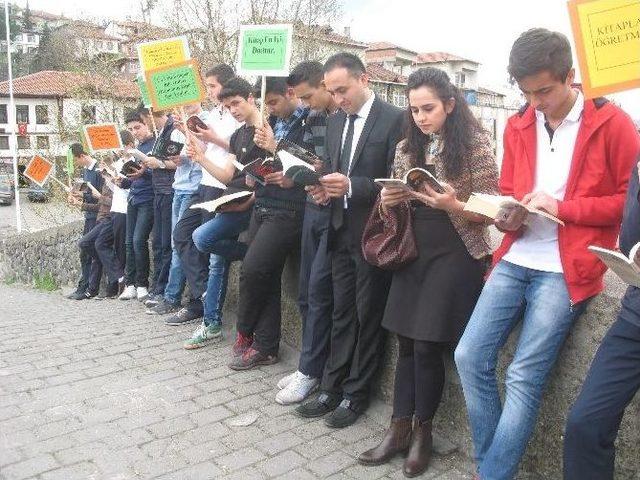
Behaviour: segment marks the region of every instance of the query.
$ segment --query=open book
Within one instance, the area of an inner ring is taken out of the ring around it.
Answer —
[[[596,246],[589,246],[588,250],[592,252],[600,258],[621,280],[630,285],[640,288],[640,267],[636,264],[634,260],[640,248],[640,242],[632,247],[628,258],[621,252],[611,250]]]
[[[281,165],[272,158],[268,157],[265,159],[259,158],[248,163],[249,164],[244,165],[236,160],[233,160],[234,166],[243,174],[251,178],[264,187],[266,184],[265,176],[282,170]]]
[[[180,154],[185,144],[181,142],[159,136],[156,140],[153,146],[152,150],[149,155],[156,158],[165,160],[169,157],[176,156]]]
[[[419,191],[421,186],[425,183],[438,193],[444,193],[445,191],[442,185],[428,170],[420,168],[411,168],[405,175],[403,179],[396,179],[380,178],[374,179],[375,182],[384,187],[399,188],[410,191]]]
[[[190,208],[193,209],[203,209],[209,212],[215,212],[220,206],[225,205],[237,203],[241,203],[247,200],[254,192],[248,191],[240,191],[222,196],[214,200],[191,205]]]
[[[501,207],[511,204],[517,204],[522,206],[527,209],[530,213],[536,214],[546,218],[560,225],[564,226],[564,222],[554,216],[543,210],[537,209],[523,204],[512,197],[508,196],[502,196],[478,193],[472,193],[463,210],[483,215],[487,217],[495,219]]]
[[[322,159],[319,157],[296,144],[284,139],[278,142],[276,150],[276,157],[280,162],[284,175],[293,180],[295,184],[304,186],[320,184],[320,180],[321,175],[315,171],[315,164],[322,163]]]

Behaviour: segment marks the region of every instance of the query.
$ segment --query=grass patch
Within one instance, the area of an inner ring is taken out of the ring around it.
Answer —
[[[4,284],[8,286],[13,285],[17,282],[17,278],[15,276],[11,276],[4,279]]]
[[[45,272],[44,274],[35,274],[33,278],[34,287],[38,290],[47,291],[56,291],[59,287],[53,275],[49,272]]]

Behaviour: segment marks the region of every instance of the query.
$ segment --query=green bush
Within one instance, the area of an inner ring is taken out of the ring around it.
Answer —
[[[43,274],[35,274],[33,279],[34,287],[39,290],[46,291],[53,291],[59,288],[57,283],[51,272],[46,272]]]

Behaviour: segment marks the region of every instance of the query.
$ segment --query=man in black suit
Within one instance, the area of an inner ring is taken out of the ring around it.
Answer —
[[[368,78],[362,61],[353,54],[339,53],[328,59],[324,66],[324,83],[341,110],[328,119],[325,152],[333,173],[321,178],[322,186],[309,188],[310,193],[318,203],[331,202],[331,223],[329,242],[332,253],[332,267],[334,303],[330,353],[325,368],[319,393],[316,397],[297,408],[295,412],[304,417],[317,417],[333,412],[324,420],[328,426],[338,428],[353,424],[368,406],[371,385],[377,369],[383,346],[383,338],[380,325],[388,292],[389,278],[388,274],[366,263],[361,252],[361,239],[364,227],[379,190],[372,179],[389,177],[397,143],[400,139],[403,114],[401,110],[377,98],[368,86]]]

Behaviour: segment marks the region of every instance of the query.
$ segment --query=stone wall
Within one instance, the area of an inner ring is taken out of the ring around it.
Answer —
[[[562,351],[557,367],[553,371],[543,402],[535,433],[522,466],[523,470],[545,480],[561,479],[562,439],[566,415],[580,388],[594,353],[604,334],[616,316],[625,287],[614,277],[608,274],[606,291],[591,302],[586,312],[578,321]],[[76,244],[83,224],[79,222],[54,229],[2,240],[0,244],[0,276],[31,284],[34,274],[50,272],[60,285],[75,284],[79,264]],[[470,436],[460,384],[450,358],[448,364],[448,379],[442,405],[437,415],[436,426],[441,434],[458,445],[467,454],[471,454]],[[616,480],[638,480],[640,476],[640,395],[638,395],[625,413],[618,441],[617,469]],[[283,274],[282,308],[283,312],[283,340],[295,347],[300,346],[300,324],[295,301],[297,294],[297,263],[293,254]],[[389,401],[392,395],[396,347],[394,339],[388,338],[377,390],[384,400]],[[232,269],[225,309],[232,311],[237,307],[239,264],[235,263]],[[512,357],[518,334],[517,329],[509,340],[500,362],[500,379],[504,378],[505,367]]]

